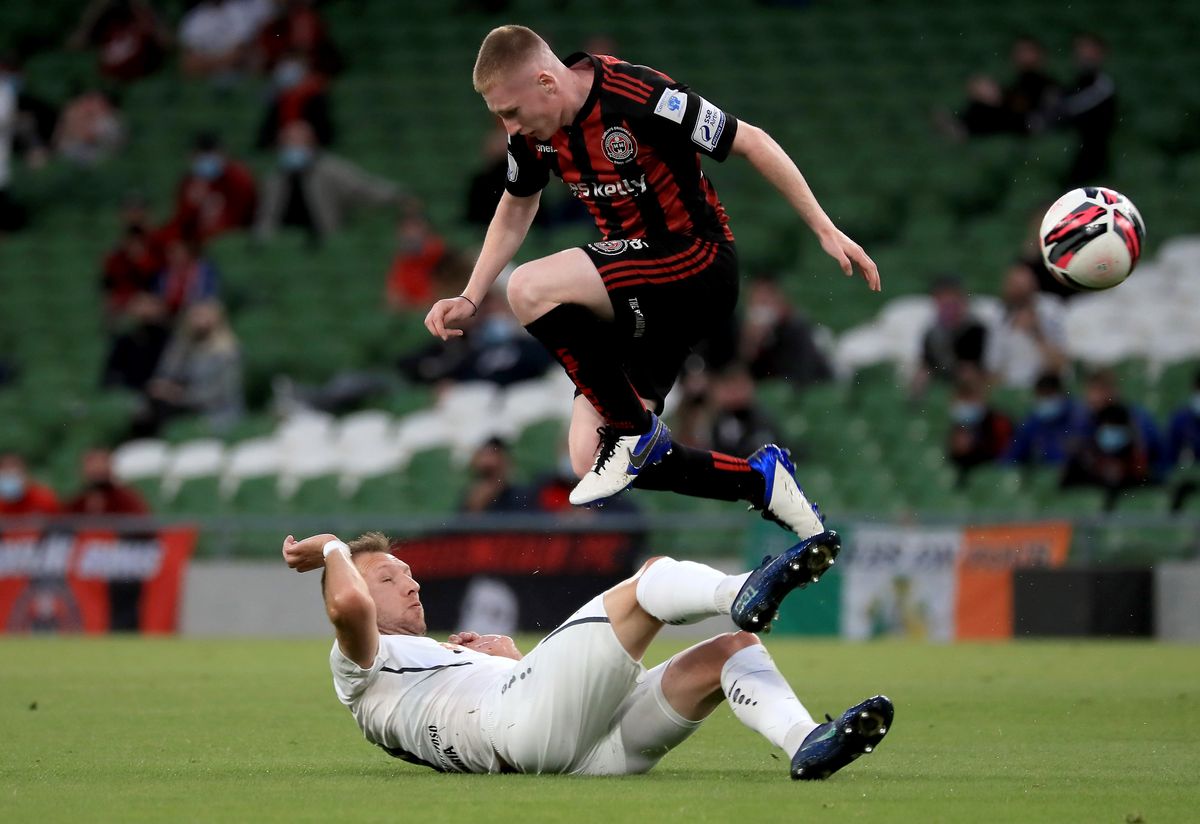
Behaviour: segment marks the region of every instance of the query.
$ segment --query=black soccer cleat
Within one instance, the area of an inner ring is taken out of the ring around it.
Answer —
[[[808,735],[792,758],[791,765],[792,780],[823,780],[861,756],[872,752],[891,728],[894,715],[894,706],[886,696],[875,696],[849,709],[836,721],[831,720],[819,726]]]
[[[826,530],[801,541],[777,557],[766,556],[760,566],[752,572],[739,591],[731,610],[731,618],[740,629],[753,633],[765,632],[775,617],[781,602],[792,591],[816,582],[834,564],[841,547],[840,537],[835,531]]]

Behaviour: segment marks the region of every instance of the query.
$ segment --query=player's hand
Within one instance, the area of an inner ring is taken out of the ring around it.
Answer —
[[[282,553],[285,561],[289,567],[302,573],[324,567],[323,548],[326,542],[338,539],[333,534],[320,534],[298,541],[290,534],[283,540]]]
[[[877,266],[874,262],[858,244],[838,229],[834,228],[818,235],[823,250],[836,260],[847,277],[853,277],[856,266],[872,291],[881,291],[881,281]]]
[[[425,326],[433,336],[438,337],[444,341],[450,338],[463,335],[461,325],[475,314],[475,308],[469,300],[460,297],[438,300],[431,308],[425,319]]]
[[[482,635],[472,632],[461,632],[449,636],[448,641],[485,654],[494,656],[510,658],[514,660],[519,660],[523,657],[512,638],[507,636],[491,634],[487,635]]]

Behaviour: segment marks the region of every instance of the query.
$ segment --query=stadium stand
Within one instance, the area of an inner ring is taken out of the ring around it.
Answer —
[[[954,271],[978,299],[980,314],[994,317],[999,276],[1026,243],[1031,220],[1060,191],[1070,135],[1002,136],[953,145],[935,137],[928,113],[958,99],[963,78],[983,60],[1001,73],[1005,47],[1036,11],[1042,32],[1071,32],[1079,26],[1073,11],[1028,0],[964,9],[920,2],[817,4],[801,9],[747,1],[677,10],[627,2],[577,5],[541,27],[542,3],[511,2],[507,18],[529,20],[566,51],[599,31],[614,37],[624,58],[661,67],[772,134],[793,154],[836,221],[874,255],[885,278],[884,304],[839,277],[786,206],[743,163],[709,169],[731,213],[747,267],[780,270],[790,299],[836,336],[837,383],[794,391],[785,384],[761,386],[760,398],[801,458],[801,481],[830,511],[878,516],[1098,512],[1094,494],[1056,491],[1052,479],[998,466],[976,472],[960,490],[943,458],[949,400],[943,386],[914,401],[903,386],[930,311],[925,292],[934,273]],[[294,233],[257,245],[242,233],[223,236],[207,248],[223,275],[222,293],[242,346],[249,417],[219,440],[193,421],[173,422],[158,440],[126,443],[116,453],[116,470],[169,515],[290,512],[316,506],[354,511],[451,511],[461,490],[456,472],[474,446],[495,433],[511,439],[522,478],[554,470],[569,393],[559,376],[507,388],[461,386],[436,398],[426,387],[403,387],[338,420],[311,415],[278,419],[270,408],[275,377],[321,382],[344,370],[389,368],[398,356],[428,342],[419,313],[388,315],[382,295],[393,242],[391,217],[367,214],[316,248]],[[0,390],[0,449],[20,450],[56,488],[68,488],[83,449],[123,438],[135,398],[97,387],[106,338],[97,270],[118,232],[114,209],[130,189],[143,193],[164,219],[195,133],[218,126],[227,145],[260,173],[273,160],[251,151],[265,83],[251,76],[228,88],[183,78],[173,66],[122,90],[129,139],[119,156],[96,168],[16,168],[14,185],[33,216],[29,229],[0,239],[0,329],[20,377]],[[1194,128],[1200,55],[1189,38],[1200,24],[1200,6],[1175,3],[1150,16],[1127,4],[1101,1],[1089,19],[1109,41],[1122,114],[1109,185],[1133,194],[1150,227],[1146,256],[1132,280],[1115,292],[1073,299],[1067,313],[1069,348],[1078,368],[1115,365],[1126,392],[1160,417],[1186,400],[1200,353],[1200,245],[1182,198],[1200,184],[1200,141]],[[497,19],[479,12],[446,14],[442,3],[408,3],[402,16],[388,3],[348,2],[321,7],[349,63],[331,87],[340,155],[401,184],[424,203],[439,232],[459,248],[478,243],[480,232],[460,221],[466,178],[490,119],[468,82],[476,44]],[[50,48],[36,50],[25,65],[26,86],[56,100],[94,71],[89,57]],[[72,3],[12,4],[0,11],[0,30],[31,36],[69,27]],[[520,255],[525,260],[591,236],[575,227],[534,233]],[[1161,491],[1140,490],[1121,497],[1118,512],[1165,512]],[[649,511],[717,511],[720,503],[643,495]],[[1047,33],[1053,71],[1067,77],[1067,40]],[[998,395],[998,403],[1017,416],[1028,398]],[[1154,57],[1170,50],[1170,71]]]

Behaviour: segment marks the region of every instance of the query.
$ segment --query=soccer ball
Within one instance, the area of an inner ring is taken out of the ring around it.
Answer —
[[[1039,234],[1041,252],[1047,268],[1061,283],[1078,290],[1103,290],[1118,285],[1128,277],[1140,257],[1145,229],[1140,213],[1131,201],[1114,190],[1100,187],[1087,187],[1072,190],[1061,197],[1050,207],[1042,221]]]

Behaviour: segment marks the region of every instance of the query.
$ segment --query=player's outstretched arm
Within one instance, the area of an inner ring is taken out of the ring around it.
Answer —
[[[449,643],[466,647],[473,650],[494,656],[510,658],[514,660],[521,660],[523,657],[512,638],[507,636],[491,634],[480,635],[479,633],[468,631],[464,631],[450,635],[447,639]]]
[[[525,239],[539,206],[540,192],[528,197],[517,197],[506,191],[502,196],[486,234],[480,254],[468,283],[460,297],[440,300],[433,305],[425,320],[425,326],[432,335],[443,340],[462,335],[461,323],[473,316],[502,270],[509,264]]]
[[[333,534],[320,534],[298,541],[291,534],[283,541],[283,555],[289,567],[304,572],[324,567],[326,571],[324,597],[327,614],[334,627],[340,649],[349,658],[363,668],[371,667],[378,650],[379,635],[376,619],[376,609],[366,583],[354,564],[344,544]]]
[[[759,173],[780,191],[790,204],[817,236],[825,252],[834,258],[847,276],[853,276],[856,266],[872,291],[880,291],[881,284],[877,266],[860,246],[837,228],[821,207],[798,167],[773,138],[763,130],[742,120],[738,125],[731,151],[747,159]]]

